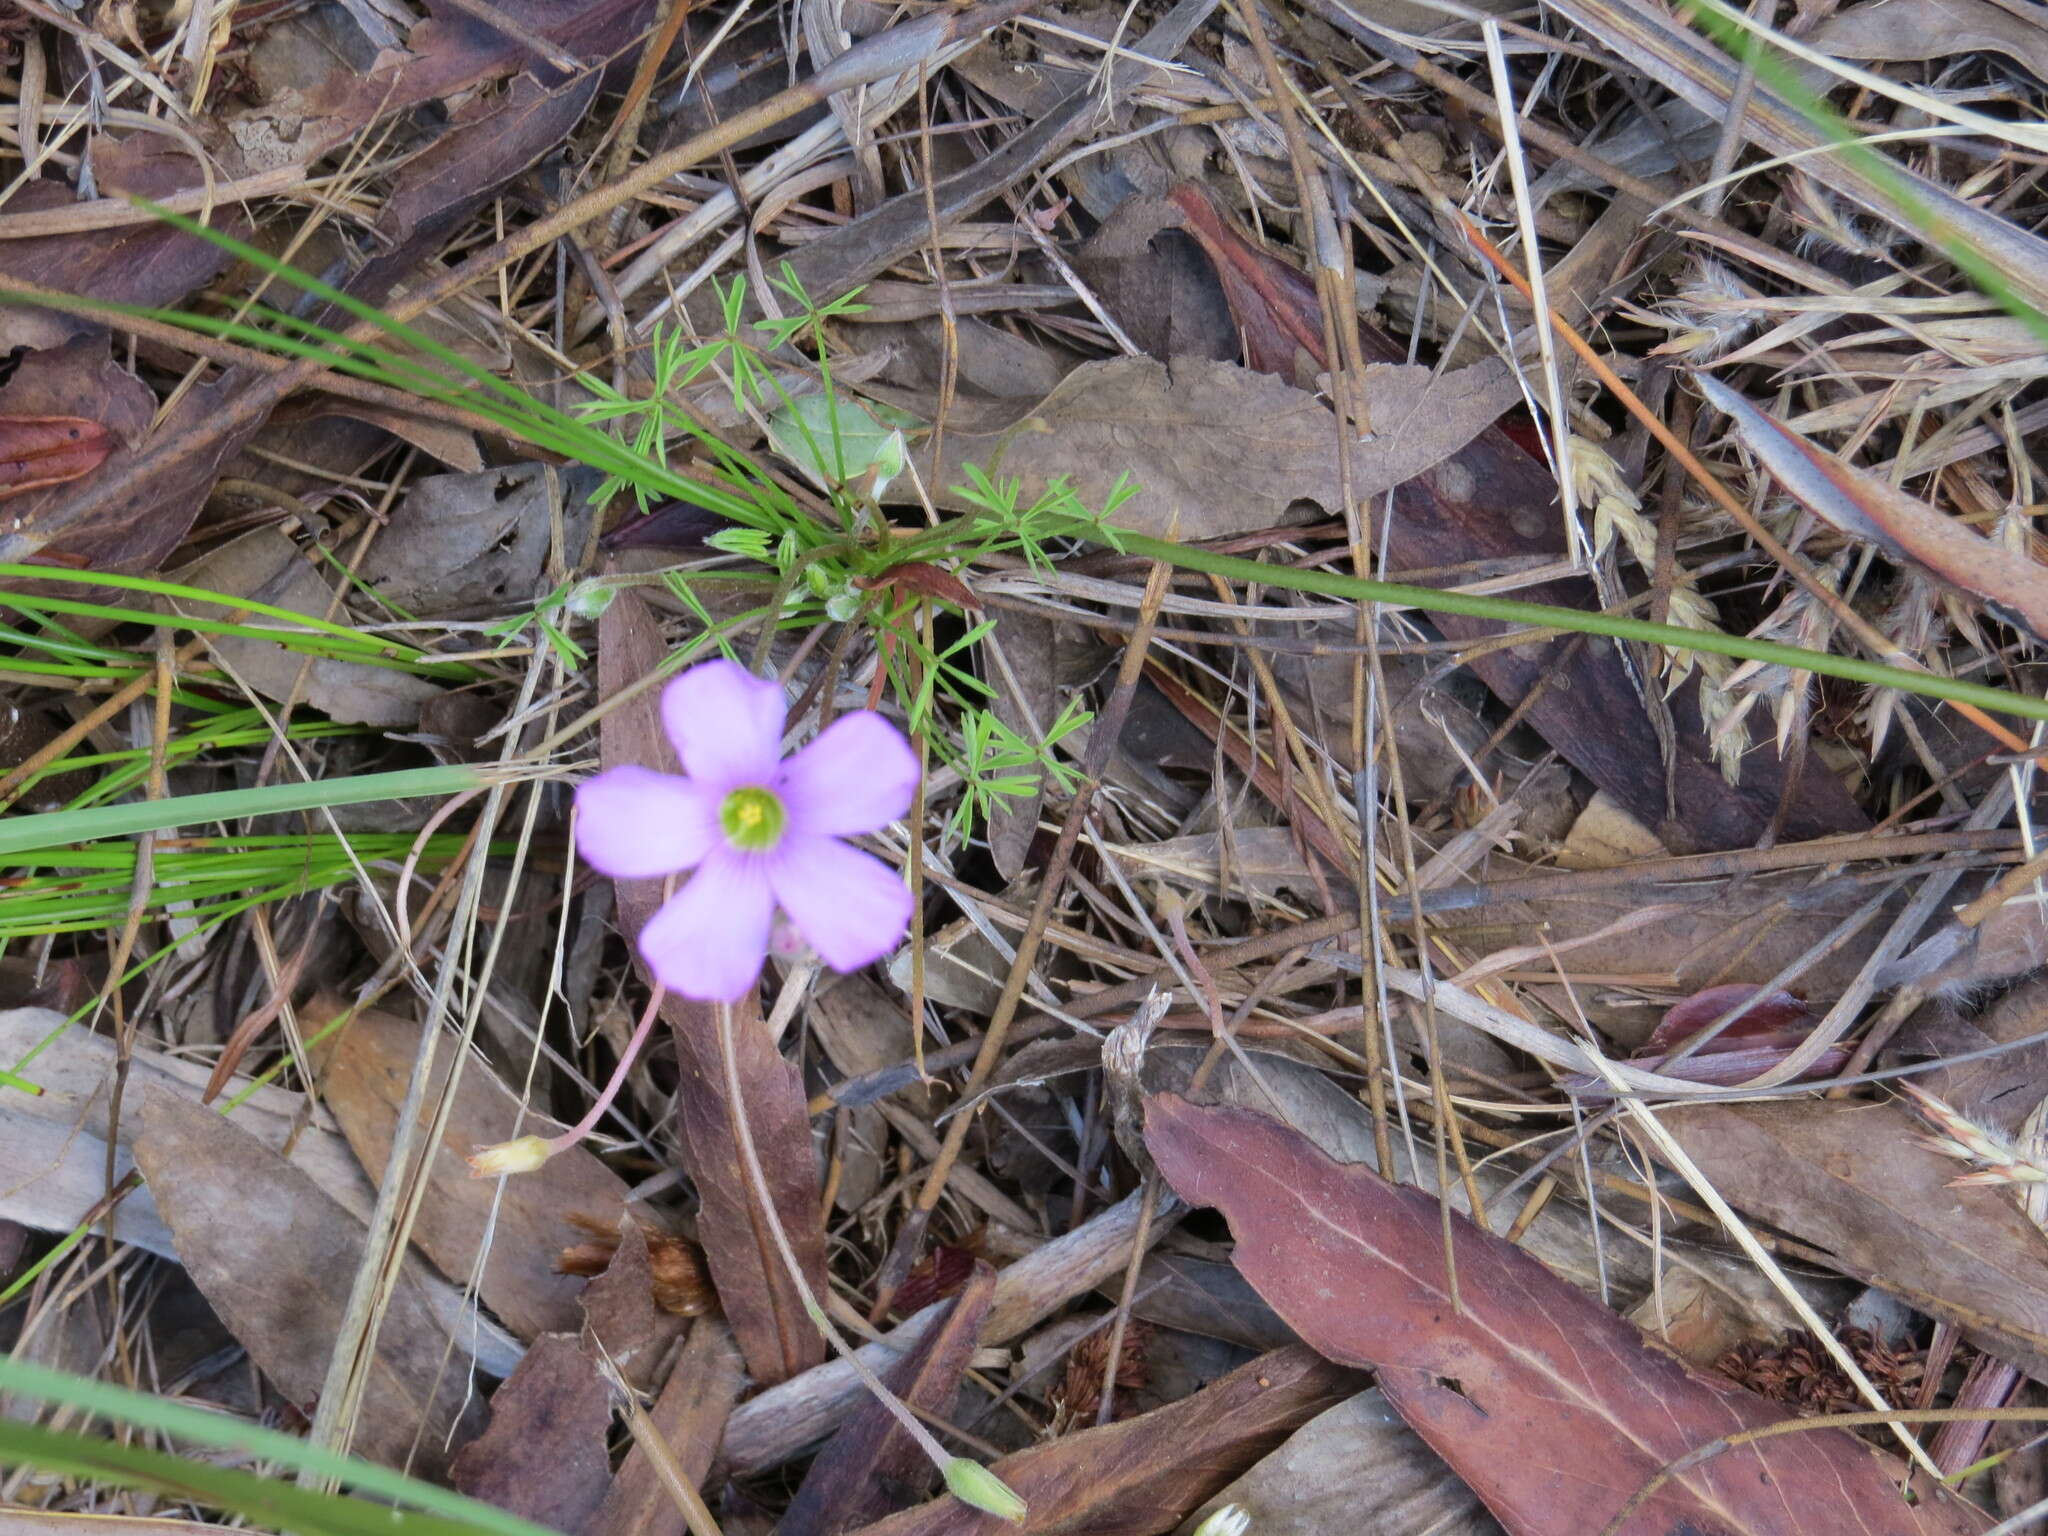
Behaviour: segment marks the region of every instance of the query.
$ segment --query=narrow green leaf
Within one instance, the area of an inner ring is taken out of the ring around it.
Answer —
[[[416,797],[448,795],[481,787],[489,781],[482,772],[467,766],[451,765],[298,783],[283,784],[9,818],[0,821],[0,854],[10,854],[105,838],[275,813]]]
[[[232,1417],[0,1356],[0,1391],[76,1409],[170,1435],[190,1443],[238,1453],[327,1477],[346,1487],[411,1506],[418,1514],[356,1499],[340,1499],[167,1454],[124,1447],[89,1437],[0,1421],[0,1460],[143,1486],[242,1513],[276,1529],[323,1536],[553,1536],[542,1527],[459,1494]],[[321,1516],[313,1507],[336,1508],[332,1519]]]

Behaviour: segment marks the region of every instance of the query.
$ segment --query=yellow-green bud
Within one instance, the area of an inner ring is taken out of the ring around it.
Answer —
[[[962,1502],[1014,1524],[1021,1524],[1029,1511],[1025,1501],[992,1472],[971,1459],[955,1457],[943,1469],[948,1490]]]
[[[554,1149],[547,1140],[536,1135],[529,1135],[481,1149],[467,1159],[474,1177],[492,1177],[533,1171],[543,1165],[553,1154]]]
[[[1251,1524],[1251,1517],[1248,1511],[1236,1504],[1225,1504],[1212,1512],[1196,1527],[1193,1536],[1244,1536]]]

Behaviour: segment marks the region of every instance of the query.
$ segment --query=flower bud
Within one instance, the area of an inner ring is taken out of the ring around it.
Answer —
[[[1244,1536],[1252,1523],[1250,1513],[1238,1504],[1225,1504],[1212,1512],[1196,1527],[1193,1536]]]
[[[483,1178],[529,1172],[539,1168],[553,1155],[554,1149],[548,1140],[536,1135],[528,1135],[505,1142],[482,1148],[467,1159],[474,1177]]]
[[[948,1490],[962,1502],[1014,1524],[1021,1524],[1029,1511],[1025,1501],[990,1470],[966,1458],[955,1457],[945,1464],[944,1475]]]

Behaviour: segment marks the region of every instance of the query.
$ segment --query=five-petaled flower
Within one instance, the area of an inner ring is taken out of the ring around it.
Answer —
[[[858,969],[892,950],[907,929],[912,897],[897,872],[840,839],[878,830],[907,813],[919,775],[918,758],[901,732],[877,713],[848,712],[786,761],[780,756],[788,706],[782,687],[723,659],[696,666],[668,683],[661,700],[662,723],[683,765],[680,778],[637,766],[611,767],[578,787],[577,844],[590,865],[615,878],[653,878],[694,870],[638,936],[640,953],[663,986],[689,998],[729,1001],[744,995],[759,977],[778,906],[821,959],[838,971]]]

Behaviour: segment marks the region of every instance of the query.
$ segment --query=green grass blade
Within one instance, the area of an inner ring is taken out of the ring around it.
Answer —
[[[11,854],[93,840],[277,813],[417,797],[442,796],[482,787],[490,781],[485,773],[467,766],[448,765],[299,783],[283,784],[0,819],[0,854]]]
[[[332,1478],[344,1486],[412,1507],[398,1510],[362,1499],[332,1496],[202,1462],[86,1436],[0,1421],[0,1460],[139,1487],[237,1512],[272,1528],[302,1536],[553,1536],[545,1529],[496,1508],[387,1469],[237,1419],[49,1369],[14,1358],[0,1357],[0,1391],[77,1409],[209,1447],[239,1453]]]

